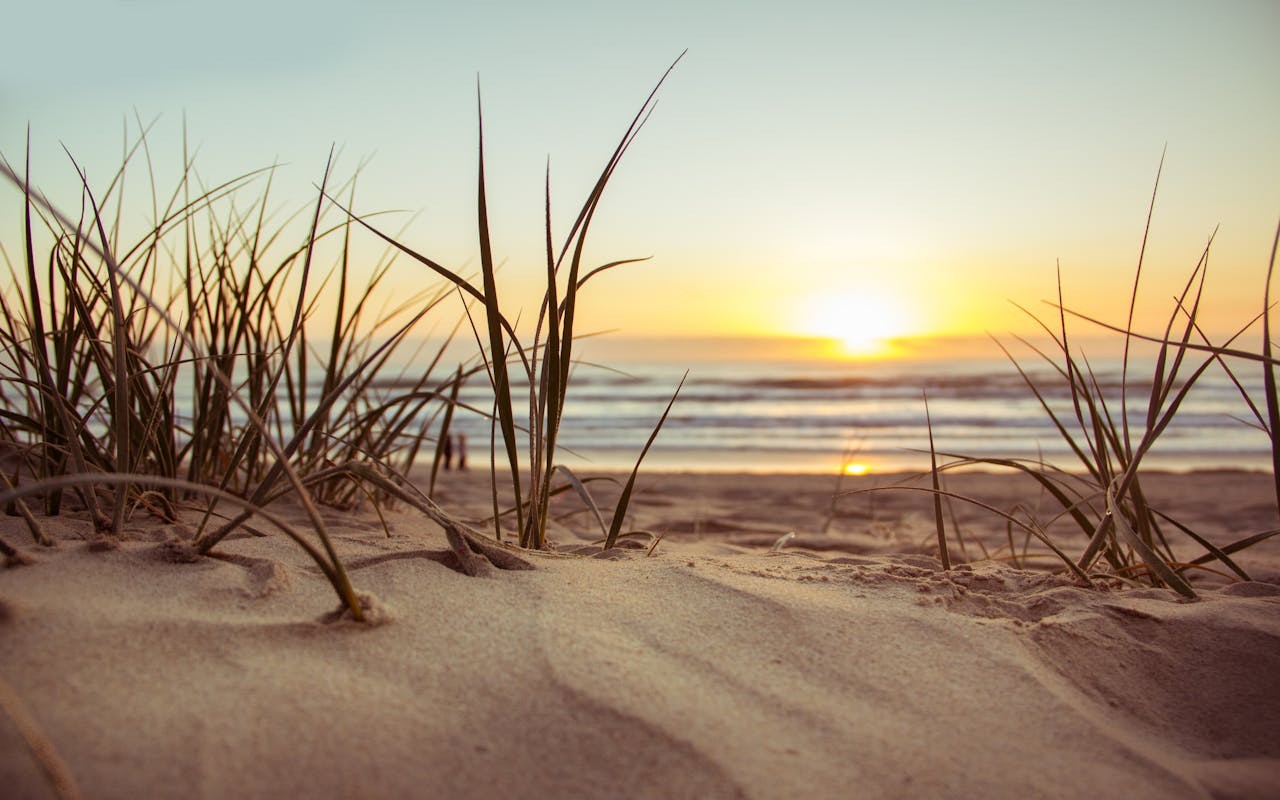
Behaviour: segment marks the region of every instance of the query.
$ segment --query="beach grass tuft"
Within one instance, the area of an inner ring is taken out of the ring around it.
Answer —
[[[1034,460],[974,456],[936,451],[926,403],[931,464],[929,488],[894,486],[859,491],[910,490],[929,492],[933,498],[935,523],[944,568],[949,566],[941,503],[944,498],[978,505],[1003,519],[1009,528],[1009,557],[1025,560],[1027,553],[1018,556],[1012,532],[1015,528],[1043,543],[1065,568],[1084,583],[1105,577],[1143,578],[1152,585],[1167,587],[1188,598],[1197,596],[1186,575],[1216,561],[1223,573],[1245,581],[1250,577],[1230,556],[1275,535],[1278,530],[1251,534],[1225,546],[1217,546],[1152,503],[1143,488],[1143,459],[1173,422],[1183,402],[1205,372],[1216,366],[1226,371],[1252,413],[1257,427],[1268,437],[1273,458],[1280,464],[1280,413],[1270,335],[1270,287],[1280,235],[1278,228],[1266,274],[1262,311],[1222,344],[1212,344],[1197,321],[1214,235],[1209,238],[1179,295],[1160,335],[1136,332],[1134,315],[1155,200],[1154,190],[1124,325],[1112,325],[1065,307],[1060,269],[1053,327],[1025,309],[1053,344],[1045,349],[1022,337],[1014,337],[1048,367],[1054,386],[1037,379],[1002,342],[996,342],[1076,459],[1073,467]],[[1044,522],[1025,512],[1012,514],[942,487],[940,476],[947,470],[990,466],[1031,476],[1053,502],[1053,510]],[[1087,357],[1074,344],[1066,321],[1071,316],[1123,336],[1123,355],[1118,399],[1105,390]],[[1262,366],[1265,408],[1258,408],[1236,374],[1240,361]],[[1132,378],[1132,345],[1140,340],[1157,346],[1143,386]],[[1084,541],[1078,556],[1070,557],[1061,538],[1048,532],[1059,521],[1074,526]],[[1262,345],[1260,352],[1251,352],[1232,345],[1261,319]],[[1171,536],[1184,536],[1205,551],[1193,559],[1181,560],[1174,553]],[[1280,484],[1277,480],[1277,506],[1280,510]],[[1145,388],[1145,402],[1137,401]]]
[[[416,252],[354,209],[358,174],[337,184],[331,150],[300,241],[288,246],[298,213],[277,221],[271,198],[275,165],[208,186],[199,175],[183,134],[182,163],[176,187],[160,193],[148,138],[152,124],[126,132],[122,164],[101,186],[67,153],[80,185],[79,213],[67,213],[34,187],[29,144],[21,172],[0,156],[0,174],[22,194],[22,246],[17,264],[0,248],[13,281],[0,298],[0,442],[6,461],[0,503],[23,518],[36,545],[53,545],[27,503],[38,502],[45,516],[83,510],[102,543],[119,542],[127,516],[140,507],[174,524],[193,511],[200,520],[180,544],[196,555],[209,554],[233,531],[255,516],[266,519],[308,553],[357,621],[364,607],[325,528],[318,503],[341,509],[393,501],[416,507],[443,527],[463,572],[529,566],[503,543],[505,514],[499,513],[499,461],[513,488],[514,542],[522,548],[546,549],[550,499],[572,488],[593,512],[610,547],[621,535],[639,466],[671,409],[661,415],[606,524],[584,481],[558,462],[560,431],[575,358],[576,316],[582,290],[594,277],[637,258],[590,267],[583,258],[586,238],[610,179],[651,112],[673,63],[634,116],[559,247],[554,248],[549,170],[546,185],[546,288],[531,341],[523,343],[501,304],[488,215],[483,122],[480,116],[477,207],[480,285]],[[459,412],[489,418],[494,425],[493,540],[462,524],[432,500],[444,445]],[[413,297],[376,312],[374,298],[396,262],[407,256],[443,279]],[[468,305],[433,351],[403,352],[424,321],[445,315],[444,302],[460,294]],[[444,363],[474,304],[484,312],[476,333],[478,355],[454,366]],[[126,179],[143,168],[151,214],[140,235],[129,237],[135,193],[126,200]],[[353,234],[371,230],[387,247],[373,267],[354,264]],[[492,410],[462,404],[460,389],[480,374],[488,377]],[[269,508],[288,496],[302,506],[312,532],[296,530]],[[404,477],[426,455],[431,459],[426,493]],[[529,415],[522,417],[515,373],[527,384]],[[7,564],[27,560],[17,546],[2,542]]]
[[[335,204],[376,237],[446,280],[466,300],[475,302],[484,312],[479,324],[471,322],[493,398],[491,464],[494,537],[501,542],[505,534],[499,494],[499,470],[511,485],[515,540],[525,549],[547,548],[550,498],[569,487],[587,494],[584,484],[557,462],[561,427],[575,361],[576,323],[580,294],[589,281],[609,270],[645,259],[621,259],[590,267],[583,261],[587,236],[612,176],[652,112],[658,92],[683,56],[683,52],[668,68],[637,111],[596,180],[559,247],[555,246],[549,166],[544,186],[545,291],[538,309],[532,340],[524,344],[500,299],[496,264],[492,248],[484,154],[484,129],[477,88],[478,120],[477,238],[479,247],[480,285],[375,227],[335,200]],[[637,470],[667,416],[664,411],[645,446],[615,508],[605,542],[610,546],[616,541],[625,518]],[[519,369],[528,388],[528,397],[518,401],[511,370]],[[527,426],[517,425],[520,404],[528,403]],[[553,485],[556,473],[567,475],[568,484]]]

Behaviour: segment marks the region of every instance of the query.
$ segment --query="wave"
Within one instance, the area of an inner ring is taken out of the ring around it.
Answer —
[[[702,365],[688,378],[650,457],[693,460],[705,467],[712,461],[749,468],[765,468],[781,454],[791,453],[806,464],[831,466],[850,442],[883,460],[928,449],[923,396],[927,392],[938,447],[980,456],[1071,457],[1070,451],[1025,380],[1008,363],[957,361],[953,362],[817,367],[813,364],[771,365],[732,363]],[[683,364],[649,364],[621,373],[582,369],[574,373],[560,441],[577,452],[597,455],[607,467],[630,467],[684,373]],[[1223,375],[1210,371],[1200,378],[1150,456],[1154,463],[1176,467],[1180,461],[1202,465],[1266,467],[1267,437],[1242,421],[1252,417],[1237,388]],[[1122,389],[1134,431],[1144,430],[1150,385],[1139,378],[1124,379],[1118,363],[1098,362],[1093,374],[1113,420],[1119,423]],[[1040,362],[1025,367],[1047,403],[1083,444],[1070,395],[1058,374]],[[461,388],[459,400],[475,409],[489,409],[493,400],[484,375],[477,375]],[[462,409],[454,417],[454,429],[486,442],[491,428],[487,417]],[[379,380],[377,389],[389,397],[417,386],[417,377],[408,370],[402,378]],[[527,411],[527,386],[514,384],[516,413]],[[1245,388],[1255,397],[1261,396],[1256,376],[1245,375]],[[441,373],[426,388],[436,389],[450,377]]]

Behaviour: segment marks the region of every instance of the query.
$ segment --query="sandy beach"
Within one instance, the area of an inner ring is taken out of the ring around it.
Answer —
[[[0,779],[0,800],[529,799],[1280,800],[1280,199],[1280,3],[648,3],[642,8],[604,3],[116,3],[10,3],[0,99]]]
[[[371,595],[381,625],[333,619],[338,598],[304,553],[284,537],[240,535],[218,545],[215,557],[175,564],[159,544],[176,531],[136,513],[119,548],[96,550],[87,541],[88,523],[72,515],[47,522],[58,546],[35,547],[18,518],[0,518],[0,531],[35,562],[0,571],[0,785],[6,798],[58,796],[41,764],[52,764],[84,797],[1066,797],[1272,798],[1280,777],[1280,549],[1271,541],[1240,554],[1253,582],[1193,569],[1199,600],[1113,581],[1084,589],[1043,558],[1011,563],[1004,524],[977,508],[954,509],[965,543],[952,551],[958,567],[941,570],[928,495],[903,491],[832,497],[833,476],[651,474],[642,479],[628,527],[655,533],[601,554],[596,525],[571,493],[557,497],[554,554],[529,556],[536,569],[468,578],[423,555],[444,545],[440,529],[409,508],[384,511],[388,532],[373,512],[326,512],[356,588]],[[1224,471],[1147,476],[1151,501],[1214,542],[1223,543],[1275,526],[1274,486],[1265,474]],[[958,474],[949,487],[1005,508],[1037,504],[1037,488],[1011,475]],[[487,475],[445,474],[436,492],[443,506],[481,518],[487,501]],[[845,478],[844,490],[890,483],[893,477]],[[610,508],[604,482],[591,484]]]

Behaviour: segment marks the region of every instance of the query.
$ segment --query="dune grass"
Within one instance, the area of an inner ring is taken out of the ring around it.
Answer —
[[[472,326],[493,397],[493,418],[505,474],[511,485],[516,540],[522,548],[542,549],[547,546],[549,503],[553,495],[571,485],[581,495],[588,495],[581,481],[557,461],[560,434],[573,368],[578,304],[583,288],[595,277],[614,268],[644,260],[636,258],[614,261],[590,267],[583,260],[588,233],[612,176],[652,112],[658,91],[684,55],[680,55],[661,77],[631,121],[570,226],[559,247],[555,245],[549,168],[544,187],[545,285],[531,342],[523,344],[499,296],[496,261],[492,251],[484,155],[483,115],[479,112],[479,155],[477,201],[477,236],[479,247],[480,285],[375,227],[338,201],[333,201],[376,237],[446,280],[465,298],[483,308],[483,319]],[[640,455],[616,505],[605,537],[607,547],[613,546],[623,526],[637,471],[672,407],[669,403]],[[502,542],[504,534],[496,456],[493,465],[493,522],[495,538]],[[528,387],[528,398],[518,399],[513,386],[512,369],[519,370]],[[517,424],[519,404],[528,403],[526,427]],[[554,487],[555,474],[564,474],[570,483]]]
[[[635,259],[588,267],[583,256],[586,237],[613,172],[643,126],[672,64],[632,120],[558,249],[554,248],[549,171],[546,192],[546,288],[531,341],[523,343],[501,305],[487,210],[483,128],[481,117],[477,201],[480,284],[422,255],[354,209],[356,179],[335,186],[331,152],[301,242],[287,245],[295,217],[278,220],[270,205],[274,166],[206,187],[184,142],[181,175],[173,190],[160,195],[145,125],[126,141],[123,163],[103,186],[96,186],[68,153],[81,185],[80,214],[68,214],[34,188],[28,154],[22,171],[0,157],[0,174],[23,195],[22,245],[16,258],[0,248],[13,281],[0,298],[0,445],[9,459],[0,504],[23,516],[37,545],[51,545],[29,503],[37,502],[46,516],[82,510],[103,542],[119,541],[127,516],[139,508],[176,523],[183,508],[198,510],[201,521],[181,545],[193,557],[207,553],[253,516],[266,518],[314,559],[354,618],[363,618],[360,600],[326,531],[317,503],[348,510],[366,501],[408,503],[442,526],[463,572],[480,574],[479,560],[508,569],[526,563],[454,518],[431,499],[443,445],[458,412],[490,417],[513,492],[514,542],[524,548],[546,548],[550,498],[573,488],[596,513],[607,547],[621,537],[637,470],[671,408],[662,413],[606,525],[584,482],[557,462],[560,432],[575,359],[576,316],[582,288],[599,274]],[[472,312],[445,325],[452,332],[432,351],[407,354],[407,344],[424,323],[450,314],[443,303],[459,295],[484,312],[477,334],[478,356],[448,366],[443,361]],[[419,295],[375,311],[377,291],[404,255],[430,268],[440,280]],[[143,167],[151,218],[136,241],[125,240],[137,190],[126,199],[126,178]],[[370,270],[353,264],[353,234],[370,230],[388,246]],[[460,387],[483,373],[494,397],[492,411],[460,403]],[[288,495],[301,505],[312,529],[309,534],[288,527],[269,506]],[[427,493],[407,482],[409,469],[430,456]],[[493,538],[504,538],[495,458]],[[522,420],[513,369],[528,383],[528,418]],[[15,545],[0,542],[9,564],[25,560]]]
[[[1208,369],[1221,368],[1231,378],[1254,417],[1256,427],[1268,437],[1274,462],[1280,465],[1280,410],[1270,332],[1270,288],[1280,236],[1278,227],[1266,273],[1261,312],[1223,343],[1211,343],[1197,321],[1213,237],[1207,242],[1159,336],[1135,332],[1133,319],[1155,199],[1153,192],[1125,325],[1111,325],[1063,306],[1061,272],[1053,327],[1029,312],[1053,344],[1044,349],[1021,337],[1015,337],[1050,368],[1069,400],[1067,409],[1054,408],[1052,388],[1037,381],[1004,344],[996,341],[1076,459],[1074,466],[1049,464],[1041,460],[978,457],[935,451],[930,421],[931,487],[886,487],[895,491],[910,488],[933,495],[936,532],[944,568],[950,568],[946,529],[941,506],[943,498],[976,504],[1004,520],[1010,531],[1010,556],[1016,556],[1012,529],[1039,540],[1067,569],[1085,584],[1102,577],[1141,578],[1152,585],[1168,587],[1189,599],[1197,596],[1186,575],[1216,561],[1222,574],[1248,581],[1249,576],[1230,555],[1280,533],[1280,529],[1254,533],[1220,548],[1149,501],[1143,487],[1143,459],[1174,420],[1184,399]],[[972,467],[993,467],[1020,472],[1036,480],[1055,507],[1048,519],[996,509],[974,498],[945,490],[939,478],[945,471]],[[1073,346],[1067,322],[1069,316],[1123,335],[1123,353],[1119,402],[1106,394],[1086,356]],[[1157,345],[1144,400],[1132,377],[1132,343],[1141,340]],[[1254,402],[1236,374],[1241,362],[1263,369],[1263,409]],[[1067,544],[1049,534],[1048,527],[1065,519],[1082,535],[1083,547],[1075,558],[1067,555]],[[1174,535],[1189,538],[1204,553],[1186,561],[1178,560],[1171,543]],[[1260,353],[1232,346],[1261,319],[1262,336]],[[1130,425],[1132,409],[1140,411],[1141,425]],[[1278,511],[1280,507],[1280,479],[1276,479]]]
[[[247,494],[254,512],[264,506],[276,480],[284,479],[309,516],[320,548],[308,550],[357,619],[361,609],[312,500],[325,494],[309,492],[300,476],[352,449],[386,462],[413,450],[398,439],[375,440],[374,433],[392,428],[399,405],[391,402],[370,425],[369,393],[345,392],[353,378],[371,375],[372,358],[351,370],[345,383],[335,380],[342,363],[330,363],[319,408],[327,412],[339,405],[341,421],[330,419],[330,432],[295,459],[301,441],[320,415],[302,418],[308,388],[306,337],[314,295],[308,295],[316,245],[344,227],[320,228],[322,201],[318,201],[306,241],[271,264],[265,259],[280,231],[265,226],[267,192],[245,212],[238,210],[233,198],[261,171],[206,189],[193,189],[199,178],[187,160],[179,184],[162,208],[152,179],[153,216],[150,230],[134,244],[122,244],[121,202],[127,165],[146,144],[145,128],[99,199],[81,171],[83,209],[78,220],[60,212],[5,161],[0,171],[24,193],[23,274],[3,297],[5,323],[0,332],[0,437],[17,462],[4,503],[40,496],[46,515],[59,515],[69,490],[88,513],[97,535],[115,541],[131,508],[140,506],[176,522],[178,505],[204,496],[206,523],[218,515],[218,501]],[[333,339],[334,352],[351,353],[368,344],[348,332]],[[399,344],[422,310],[374,353],[378,355]],[[192,542],[202,553],[218,539],[200,534]],[[296,431],[288,446],[280,446],[283,431]],[[47,245],[43,257],[36,259],[37,241]],[[179,405],[181,381],[190,400]],[[280,309],[293,307],[293,316],[282,320]],[[115,215],[108,217],[112,196],[117,195]]]

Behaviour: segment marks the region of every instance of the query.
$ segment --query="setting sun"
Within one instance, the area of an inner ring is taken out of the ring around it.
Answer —
[[[869,357],[888,355],[891,349],[891,340],[910,333],[909,322],[899,303],[881,294],[864,294],[849,292],[815,300],[802,311],[803,316],[798,324],[806,333],[829,338],[838,343],[843,355]]]

